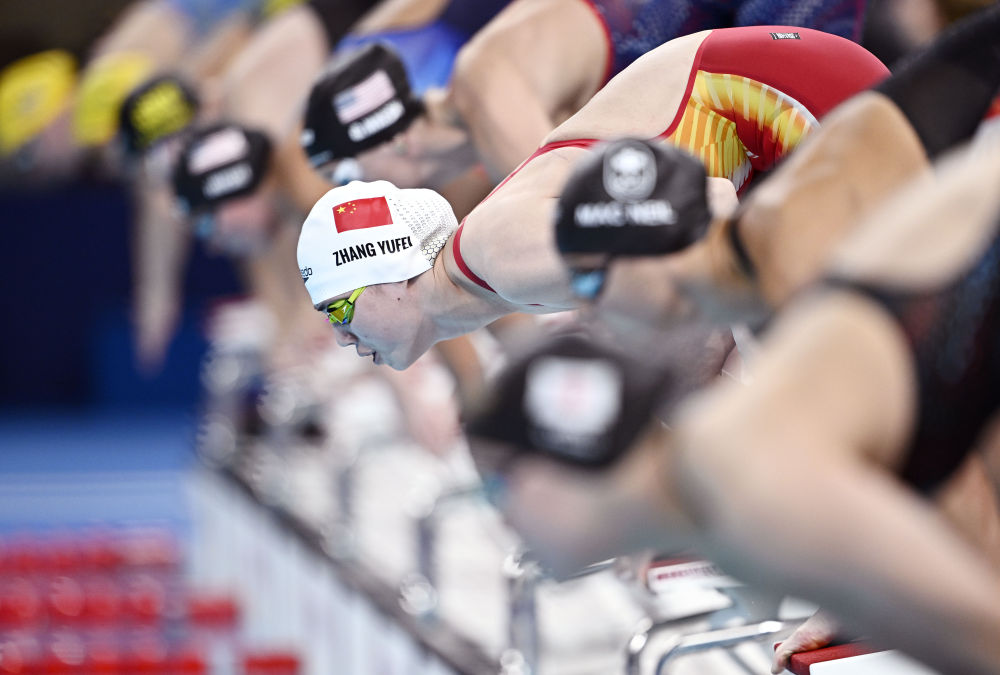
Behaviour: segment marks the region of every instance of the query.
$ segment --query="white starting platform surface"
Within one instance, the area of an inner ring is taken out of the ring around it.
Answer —
[[[789,671],[795,675],[938,675],[936,672],[896,651],[888,650],[876,651],[863,643],[837,645],[793,655],[790,661]]]

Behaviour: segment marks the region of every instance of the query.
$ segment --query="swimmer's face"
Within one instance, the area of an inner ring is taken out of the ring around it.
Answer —
[[[358,155],[356,159],[366,180],[387,180],[401,188],[429,188],[438,190],[469,168],[471,155],[462,152],[468,145],[468,135],[464,130],[440,120],[433,116],[425,114],[416,119],[410,127],[396,136],[393,140]]]
[[[278,197],[275,177],[271,174],[254,193],[227,201],[216,208],[210,216],[210,224],[207,229],[207,239],[213,248],[230,255],[252,255],[265,250],[280,219],[277,203]]]
[[[349,324],[331,324],[338,344],[343,347],[354,346],[359,356],[372,358],[376,365],[385,364],[397,370],[404,370],[431,347],[430,331],[424,329],[420,308],[407,291],[409,282],[404,281],[370,286],[356,299],[353,318]],[[350,297],[348,292],[328,299],[315,307],[324,314],[327,306],[334,301]]]
[[[386,180],[401,188],[423,187],[422,180],[425,170],[421,159],[412,155],[405,140],[406,132],[403,132],[390,141],[362,153],[355,158],[361,171],[366,180]]]

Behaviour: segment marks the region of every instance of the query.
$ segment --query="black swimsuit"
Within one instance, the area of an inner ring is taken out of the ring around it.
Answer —
[[[825,280],[827,286],[850,289],[874,300],[894,317],[902,329],[912,352],[918,386],[918,405],[916,426],[911,437],[908,454],[900,473],[902,479],[923,492],[933,492],[960,466],[972,449],[983,428],[1000,404],[1000,235],[999,231],[987,248],[961,276],[938,289],[917,291],[876,285],[838,277]]]

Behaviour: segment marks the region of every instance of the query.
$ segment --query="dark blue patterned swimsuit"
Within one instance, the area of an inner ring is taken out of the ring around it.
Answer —
[[[898,289],[840,278],[828,279],[825,285],[852,290],[874,300],[898,322],[910,347],[918,386],[918,405],[916,426],[911,436],[909,451],[900,475],[903,480],[924,492],[933,492],[962,464],[1000,403],[1000,235],[999,231],[983,254],[955,280],[940,288],[929,290]]]

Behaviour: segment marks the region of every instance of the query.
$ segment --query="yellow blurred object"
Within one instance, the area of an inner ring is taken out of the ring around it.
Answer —
[[[73,130],[76,141],[82,146],[94,146],[106,144],[116,134],[119,118],[119,109],[126,96],[150,74],[154,66],[149,58],[140,53],[117,53],[102,57],[89,68],[80,85],[73,118]]]
[[[0,74],[0,154],[7,155],[14,153],[34,138],[60,114],[67,104],[72,94],[76,76],[76,63],[72,55],[62,50],[49,50],[20,59],[7,66]]]
[[[304,0],[266,0],[261,9],[261,14],[264,19],[270,19],[286,10],[303,3]]]
[[[141,94],[136,100],[129,119],[125,124],[131,123],[134,129],[136,146],[140,149],[148,148],[157,141],[184,128],[193,121],[197,112],[196,104],[175,80],[164,80]]]

